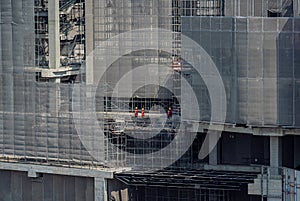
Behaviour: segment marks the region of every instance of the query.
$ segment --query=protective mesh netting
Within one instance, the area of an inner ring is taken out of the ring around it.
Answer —
[[[216,65],[222,77],[226,91],[227,101],[227,115],[226,122],[234,124],[246,124],[256,126],[276,126],[280,125],[298,127],[300,123],[299,112],[299,82],[300,72],[296,69],[299,64],[299,58],[300,21],[296,18],[228,17],[181,17],[182,33],[191,38],[201,45],[211,57]],[[34,23],[33,1],[25,0],[21,1],[1,1],[0,42],[0,150],[0,157],[24,158],[44,162],[58,161],[70,164],[100,164],[98,160],[89,153],[81,142],[74,124],[74,117],[72,112],[73,84],[60,84],[49,82],[36,82],[36,75],[33,71],[35,55],[34,46]],[[148,1],[119,1],[94,1],[94,39],[93,43],[95,47],[105,40],[124,32],[136,29],[153,27],[172,30],[173,16],[171,3],[167,1],[152,2]],[[133,114],[125,108],[129,105],[131,110],[136,106],[150,109],[159,99],[162,112],[172,106],[175,114],[176,101],[172,100],[172,94],[159,88],[151,88],[150,92],[143,88],[136,92],[137,100],[134,106],[134,101],[121,99],[111,100],[110,89],[120,77],[132,67],[148,64],[163,65],[169,65],[177,55],[172,52],[166,55],[162,52],[145,50],[124,56],[124,60],[115,62],[114,72],[108,74],[102,86],[106,87],[104,93],[100,94],[98,106],[106,108],[106,112],[116,111],[120,113],[125,112]],[[163,129],[169,135],[161,135],[150,142],[145,142],[127,137],[121,137],[108,134],[102,143],[100,150],[105,157],[104,164],[112,163],[116,166],[126,166],[126,161],[138,165],[144,159],[143,165],[150,166],[154,160],[164,160],[164,158],[149,159],[143,157],[143,153],[159,150],[171,142],[174,137],[172,129]],[[199,96],[201,117],[203,121],[209,121],[210,114],[208,93],[199,75],[191,73],[185,75]],[[185,42],[178,38],[178,34],[175,30],[173,36],[164,40],[166,43],[171,42],[171,50],[180,49],[180,45],[172,43],[172,40]],[[87,80],[81,83],[85,93],[79,98],[86,99],[87,91],[92,91],[99,86],[92,84],[87,84]],[[177,157],[176,152],[186,148],[179,145],[173,150],[169,150],[170,158]],[[141,154],[133,159],[121,150]],[[101,125],[109,130],[106,126],[108,120],[103,120],[100,113],[98,117]],[[85,130],[87,134],[98,128],[91,125]],[[88,68],[82,70],[82,77],[90,73]],[[176,77],[174,77],[175,82],[171,82],[169,86],[176,87]],[[174,93],[180,101],[180,95],[175,89]],[[136,41],[129,40],[129,45],[134,45]],[[150,38],[141,38],[142,43]],[[137,130],[142,134],[148,130]],[[220,5],[213,4],[214,9]],[[112,143],[118,146],[107,146]]]

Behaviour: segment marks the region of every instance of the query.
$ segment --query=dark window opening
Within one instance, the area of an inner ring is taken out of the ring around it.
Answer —
[[[281,17],[281,12],[276,11],[272,10],[268,10],[268,17]]]

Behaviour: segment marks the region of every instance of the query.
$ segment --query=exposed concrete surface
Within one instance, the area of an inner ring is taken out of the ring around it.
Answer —
[[[107,183],[105,179],[101,178],[94,178],[94,193],[95,199],[93,200],[98,201],[107,201]]]
[[[43,165],[24,164],[14,163],[8,163],[0,162],[0,201],[30,201],[28,200],[51,201],[66,200],[83,201],[87,200],[94,201],[107,201],[108,196],[107,193],[107,179],[113,179],[113,173],[117,169],[84,169],[63,167],[59,167]]]
[[[204,165],[204,170],[209,170],[226,171],[235,171],[244,172],[242,171],[247,172],[258,172],[258,174],[261,170],[261,167],[255,166],[247,166],[231,165],[216,165],[218,166],[212,165]]]
[[[262,181],[261,178],[257,178],[259,179],[255,179],[253,184],[249,184],[248,187],[248,193],[251,195],[263,195],[269,198],[267,199],[269,200],[281,200],[282,194],[282,179],[280,178],[276,178],[267,180],[265,177]]]
[[[84,169],[63,167],[59,167],[43,165],[22,164],[18,163],[8,163],[0,162],[0,170],[6,170],[17,171],[28,172],[30,176],[31,175],[34,175],[36,173],[42,173],[53,174],[71,176],[93,177],[108,178],[113,178],[113,172],[116,170],[112,169],[108,170],[109,169]]]
[[[94,201],[94,189],[93,178],[58,175],[48,174],[44,174],[39,177],[35,178],[29,178],[25,172],[11,171],[5,171],[1,170],[0,173],[0,201]]]
[[[56,69],[60,67],[60,32],[59,8],[59,1],[49,1],[48,17],[49,31],[49,68],[54,69]]]

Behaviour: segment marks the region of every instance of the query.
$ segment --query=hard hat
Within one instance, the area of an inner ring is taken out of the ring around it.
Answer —
[[[138,107],[135,107],[135,109],[138,109]]]

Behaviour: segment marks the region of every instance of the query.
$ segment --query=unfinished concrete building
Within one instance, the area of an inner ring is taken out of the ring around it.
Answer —
[[[299,92],[300,75],[299,48],[300,35],[299,0],[153,0],[24,0],[20,1],[2,0],[0,4],[0,100],[0,201],[54,200],[102,201],[109,200],[167,200],[202,200],[208,201],[255,200],[299,200],[300,139]]]

